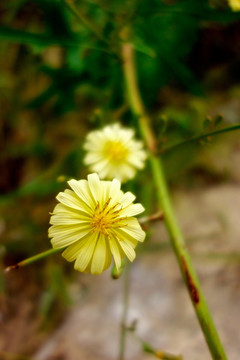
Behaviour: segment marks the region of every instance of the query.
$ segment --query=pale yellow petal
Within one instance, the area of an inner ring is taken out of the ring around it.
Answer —
[[[136,169],[131,165],[127,164],[127,160],[125,163],[119,164],[118,169],[117,167],[116,171],[118,175],[119,173],[118,178],[121,177],[121,181],[126,181],[128,179],[132,179],[136,174]]]
[[[52,214],[54,215],[57,214],[68,215],[79,216],[83,216],[87,218],[90,218],[91,216],[90,214],[83,212],[80,211],[76,209],[72,208],[69,207],[63,204],[59,203],[55,206],[55,207]]]
[[[88,180],[89,188],[93,197],[95,201],[95,203],[100,202],[100,205],[102,205],[102,184],[99,179],[99,176],[95,173],[88,175]]]
[[[120,231],[121,235],[128,239],[134,239],[140,242],[143,242],[145,238],[146,234],[141,227],[137,219],[133,217],[125,218],[126,224],[127,225],[119,229],[114,229],[114,231]]]
[[[105,204],[108,200],[109,202],[110,196],[110,190],[112,181],[102,181],[102,194],[103,204]],[[110,205],[111,207],[112,205],[112,201]]]
[[[69,207],[80,211],[88,214],[89,213],[89,209],[82,201],[81,203],[79,199],[77,196],[72,190],[67,189],[63,192],[61,192],[57,195],[56,199],[63,204]]]
[[[89,240],[89,236],[85,236],[85,237],[73,244],[66,248],[62,254],[62,255],[66,260],[70,262],[76,260],[76,259],[79,255],[81,251],[81,250],[86,244]]]
[[[90,223],[90,221],[89,217],[80,217],[79,215],[75,214],[65,214],[61,213],[57,214],[51,215],[50,224],[55,225],[64,225],[85,224],[85,225]]]
[[[106,245],[105,236],[102,234],[100,234],[96,245],[91,263],[91,273],[94,274],[98,274],[98,275],[102,273],[104,268],[106,257]]]
[[[84,159],[85,164],[89,165],[91,170],[97,172],[101,179],[111,179],[116,178],[121,181],[125,181],[132,178],[136,175],[136,169],[141,169],[144,165],[146,154],[143,147],[143,143],[134,138],[135,133],[132,129],[123,127],[119,124],[113,124],[106,126],[101,130],[96,130],[89,133],[83,146],[87,153]]]
[[[131,217],[137,215],[141,213],[145,210],[143,206],[139,203],[135,204],[132,204],[125,208],[121,210],[121,216],[127,216]]]
[[[89,236],[89,239],[83,247],[76,260],[74,266],[75,269],[82,272],[85,271],[85,270],[89,264],[92,258],[95,248],[98,237],[98,235],[96,232],[91,235],[93,236]]]
[[[130,238],[124,237],[125,240],[126,238],[126,240],[133,249],[135,249],[138,244],[138,241],[135,239],[128,237]]]
[[[120,181],[119,180],[115,178],[111,183],[109,192],[109,196],[111,199],[111,204],[113,204],[117,203],[123,194],[122,193],[120,189],[121,185]]]
[[[106,169],[109,165],[109,160],[104,158],[103,156],[102,159],[96,163],[90,165],[90,167],[91,169],[99,174]]]
[[[84,203],[87,208],[90,209],[90,213],[93,209],[94,211],[95,204],[94,200],[91,195],[91,194],[87,180],[80,180],[78,181],[74,179],[68,181],[68,183],[77,195]]]
[[[136,254],[130,242],[126,241],[122,240],[124,241],[120,241],[119,243],[124,252],[128,258],[131,262],[135,259],[136,255]]]
[[[65,247],[79,240],[89,233],[91,230],[90,226],[79,227],[71,229],[74,225],[73,224],[70,228],[66,226],[56,226],[54,225],[49,228],[49,237],[52,237],[51,241],[53,248],[58,248]]]
[[[96,168],[94,170],[98,172],[100,178],[103,179],[107,179],[112,180],[112,179],[117,176],[115,176],[115,172],[112,172],[112,165],[107,162],[107,163],[102,169],[98,169],[98,167],[94,167]]]
[[[123,206],[121,207],[126,208],[128,206],[135,200],[136,196],[131,193],[132,192],[129,192],[125,193],[119,201],[119,203]]]
[[[104,139],[104,136],[102,131],[100,130],[95,130],[87,134],[86,138],[86,142],[84,143],[83,148],[87,150],[93,150],[99,148],[101,144]]]
[[[113,256],[114,260],[117,270],[119,270],[121,266],[121,259],[122,259],[119,247],[116,240],[112,237],[111,238],[109,241],[109,244],[111,252]]]
[[[139,229],[133,228],[127,226],[119,229],[117,228],[113,229],[114,233],[115,233],[123,239],[133,239],[140,242],[143,242],[145,238],[145,233],[139,226]]]
[[[130,165],[139,169],[142,169],[144,166],[144,164],[146,156],[144,152],[143,151],[141,152],[139,151],[138,153],[134,154],[130,154],[128,158],[127,157],[127,161]]]
[[[118,270],[121,266],[121,259],[126,256],[132,261],[135,257],[135,253],[134,249],[139,241],[144,241],[145,234],[134,215],[141,213],[144,209],[141,204],[133,204],[135,197],[132,193],[128,192],[124,194],[120,189],[120,183],[116,178],[112,181],[100,180],[98,174],[94,173],[88,176],[88,180],[70,180],[69,184],[73,190],[68,189],[60,193],[56,198],[61,202],[55,206],[50,221],[49,235],[53,248],[66,248],[62,255],[69,261],[75,261],[75,269],[84,272],[90,272],[94,274],[100,274],[110,266],[113,258]],[[105,166],[113,172],[118,168],[109,165]],[[118,135],[115,133],[117,141],[119,141]],[[107,133],[110,134],[112,130]]]
[[[112,254],[110,250],[108,238],[106,241],[106,253],[105,262],[103,270],[104,271],[111,265],[112,261]]]
[[[94,151],[87,153],[84,159],[84,163],[87,165],[92,165],[90,164],[96,163],[102,160],[103,156],[99,151],[97,151],[92,152]]]

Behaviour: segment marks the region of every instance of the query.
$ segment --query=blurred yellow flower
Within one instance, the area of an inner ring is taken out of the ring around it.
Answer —
[[[143,143],[134,139],[134,130],[122,127],[118,124],[105,126],[102,130],[96,130],[91,132],[87,135],[85,145],[84,143],[84,148],[87,152],[84,161],[86,165],[88,165],[91,171],[97,172],[102,179],[111,179],[116,178],[123,182],[133,178],[135,176],[137,169],[143,169],[146,157],[146,153],[143,149]]]
[[[57,199],[60,203],[56,205],[50,220],[49,235],[53,248],[66,248],[62,254],[68,261],[75,261],[74,269],[83,272],[90,272],[93,274],[100,274],[110,266],[113,257],[118,270],[121,265],[121,261],[123,257],[127,256],[130,261],[134,261],[135,253],[134,249],[138,242],[144,241],[145,233],[140,226],[138,221],[134,216],[144,211],[142,204],[133,204],[135,197],[131,192],[123,193],[120,189],[120,183],[116,178],[112,181],[101,181],[96,173],[88,175],[88,180],[80,180],[78,181],[73,179],[68,182],[72,190],[68,189],[58,194]]]
[[[234,11],[240,11],[240,0],[228,0],[229,4],[229,5],[232,9]]]

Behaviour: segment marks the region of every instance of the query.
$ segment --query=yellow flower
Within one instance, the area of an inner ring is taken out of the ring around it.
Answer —
[[[116,178],[123,182],[134,177],[136,173],[137,169],[143,169],[146,157],[146,153],[143,149],[143,143],[134,139],[134,131],[120,126],[119,124],[115,124],[104,127],[102,130],[97,130],[90,132],[87,136],[84,148],[87,152],[84,160],[85,164],[89,166],[92,171],[97,172],[102,179],[111,179]]]
[[[240,11],[240,0],[228,0],[229,4],[229,5],[232,9],[234,11]]]
[[[112,181],[101,181],[96,173],[88,175],[88,180],[80,180],[78,181],[73,179],[68,182],[72,190],[68,189],[58,194],[57,199],[60,203],[56,205],[50,220],[49,235],[53,248],[66,248],[62,254],[68,261],[75,261],[74,268],[82,272],[90,272],[93,274],[100,274],[110,266],[113,257],[118,270],[121,265],[121,261],[123,257],[127,256],[130,261],[134,261],[135,253],[134,249],[139,241],[144,241],[145,233],[140,226],[138,221],[134,216],[144,211],[142,204],[133,204],[135,197],[131,192],[123,193],[120,189],[120,183],[116,178]]]

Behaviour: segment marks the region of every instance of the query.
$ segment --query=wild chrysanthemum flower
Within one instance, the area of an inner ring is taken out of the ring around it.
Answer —
[[[143,169],[146,157],[146,153],[143,149],[143,143],[134,139],[134,130],[122,127],[118,124],[105,126],[102,130],[96,130],[91,132],[87,135],[85,145],[84,143],[84,148],[87,152],[84,161],[86,165],[88,165],[91,171],[97,172],[102,179],[111,179],[116,178],[123,182],[134,177],[136,173],[137,169]]]
[[[60,203],[56,205],[50,220],[49,235],[53,248],[66,248],[62,254],[68,261],[75,261],[74,268],[82,272],[90,272],[94,274],[100,274],[110,266],[113,257],[118,270],[121,265],[121,261],[123,257],[127,256],[130,261],[134,261],[135,253],[134,249],[139,241],[144,241],[145,234],[140,226],[138,221],[134,216],[144,211],[142,204],[133,204],[135,197],[132,193],[128,192],[124,194],[120,189],[120,183],[116,178],[112,181],[101,181],[96,173],[88,175],[88,180],[80,180],[78,181],[73,179],[68,182],[72,190],[68,189],[58,194],[57,199]]]
[[[234,11],[240,11],[240,0],[228,0],[229,4],[229,5],[232,9]]]

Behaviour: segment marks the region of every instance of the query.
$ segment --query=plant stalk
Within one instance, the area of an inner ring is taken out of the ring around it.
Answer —
[[[126,28],[122,34],[123,43],[122,46],[122,52],[123,70],[125,78],[128,99],[133,115],[138,117],[140,129],[143,137],[150,152],[149,159],[157,192],[158,203],[163,212],[164,220],[170,236],[171,243],[177,258],[184,282],[188,290],[195,311],[213,359],[216,360],[227,360],[224,349],[222,345],[205,300],[196,274],[182,234],[173,211],[165,178],[160,156],[156,156],[156,141],[150,125],[150,119],[146,113],[140,93],[137,80],[136,69],[134,58],[134,50],[129,38],[129,32]]]
[[[59,248],[55,249],[50,249],[46,251],[40,253],[28,258],[17,263],[9,266],[6,269],[5,267],[5,272],[8,272],[12,270],[15,270],[21,267],[29,265],[44,258],[54,254],[63,250],[65,249],[63,248]]]
[[[123,284],[123,305],[121,325],[120,336],[119,353],[118,360],[124,360],[125,348],[126,339],[127,331],[126,326],[128,309],[129,293],[130,270],[130,265],[128,261],[127,260],[124,271]]]

